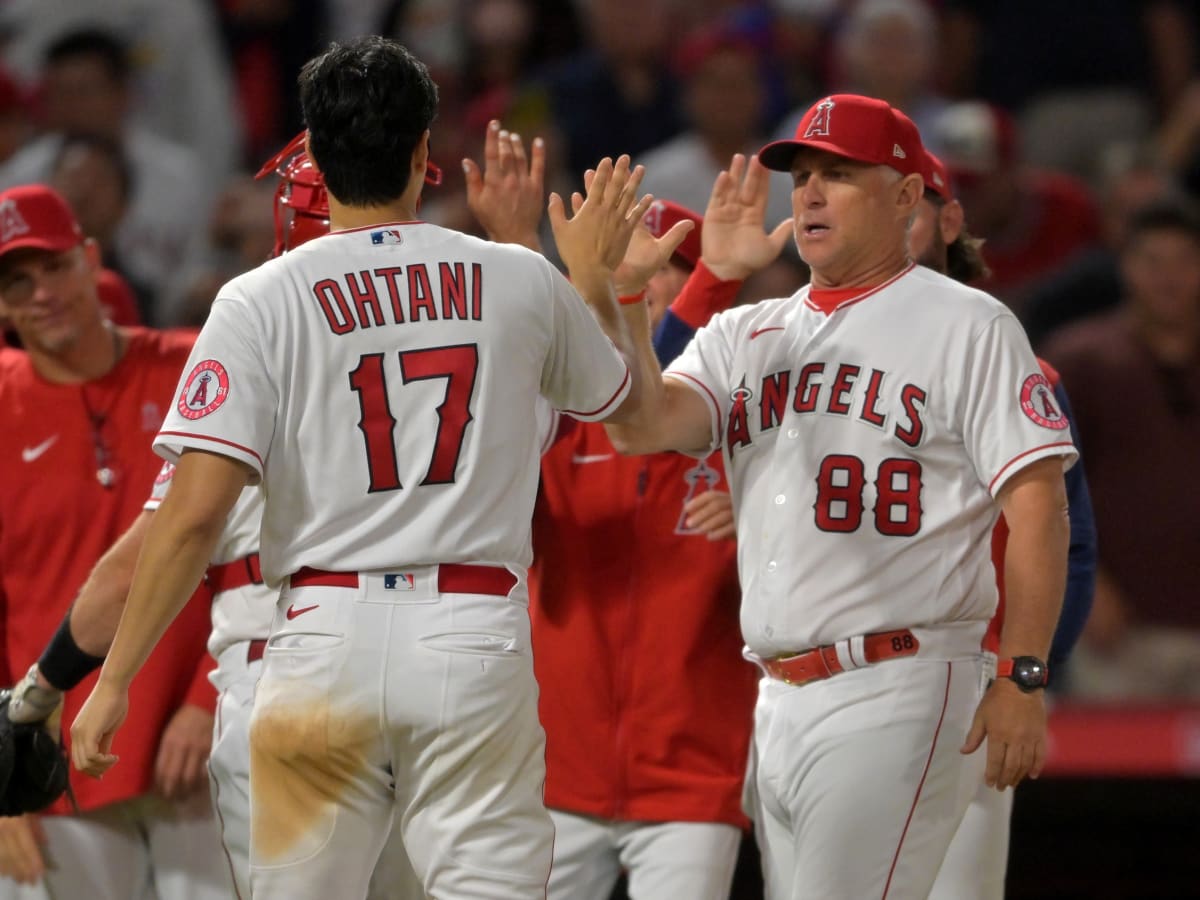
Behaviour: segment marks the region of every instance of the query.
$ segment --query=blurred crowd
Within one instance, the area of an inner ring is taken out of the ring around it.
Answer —
[[[1039,353],[1060,370],[1075,411],[1096,513],[1100,566],[1093,613],[1064,689],[1094,699],[1200,697],[1200,598],[1193,555],[1200,543],[1200,180],[1200,11],[1184,0],[1096,0],[1086,5],[1006,0],[225,0],[10,0],[0,7],[0,188],[40,180],[58,188],[133,296],[113,317],[162,327],[199,325],[221,283],[263,261],[273,248],[273,183],[252,178],[261,163],[301,130],[295,84],[299,66],[331,40],[372,32],[397,37],[429,64],[442,96],[433,154],[447,175],[421,211],[428,220],[474,232],[459,160],[479,156],[487,121],[498,117],[511,130],[548,141],[548,189],[571,191],[601,156],[629,153],[647,168],[647,191],[702,211],[715,177],[732,156],[793,132],[802,111],[827,92],[850,91],[881,97],[913,117],[927,145],[945,161],[991,273],[979,283],[1018,313]],[[791,294],[807,277],[793,249],[743,286],[743,301]],[[769,215],[769,225],[789,217],[787,175],[778,173]]]

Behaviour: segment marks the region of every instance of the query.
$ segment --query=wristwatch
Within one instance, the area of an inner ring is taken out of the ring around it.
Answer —
[[[1015,682],[1021,691],[1029,693],[1046,686],[1048,682],[1049,671],[1046,662],[1034,656],[1019,656],[997,662],[996,677],[1006,677]]]

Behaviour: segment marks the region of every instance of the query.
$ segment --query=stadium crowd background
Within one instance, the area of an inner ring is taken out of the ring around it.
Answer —
[[[1059,367],[1077,415],[1099,531],[1100,575],[1092,614],[1073,662],[1052,684],[1063,703],[1179,704],[1200,702],[1200,606],[1195,559],[1200,534],[1200,219],[1200,12],[1188,2],[1097,0],[1086,5],[1025,0],[761,0],[170,0],[8,0],[0,9],[0,187],[47,180],[67,196],[86,232],[101,242],[106,266],[125,277],[137,303],[119,315],[161,327],[200,325],[218,285],[267,258],[273,244],[273,183],[251,178],[258,166],[301,129],[294,81],[300,65],[330,40],[373,32],[397,37],[430,65],[442,96],[433,154],[447,177],[427,194],[426,219],[478,232],[467,207],[459,159],[479,156],[487,120],[549,143],[548,189],[572,190],[601,156],[628,153],[647,167],[646,190],[701,211],[715,175],[735,152],[753,152],[771,137],[791,134],[801,111],[825,93],[847,90],[881,97],[912,115],[929,147],[944,158],[993,274],[981,284],[1017,311],[1040,354]],[[743,288],[743,301],[788,294],[804,283],[805,269],[793,250]],[[790,215],[785,202],[768,210],[774,222]],[[1191,747],[1192,773],[1200,770],[1200,747]]]

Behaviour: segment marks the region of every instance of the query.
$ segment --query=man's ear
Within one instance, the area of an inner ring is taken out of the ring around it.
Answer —
[[[947,247],[957,239],[964,229],[965,213],[961,203],[956,199],[945,203],[939,211],[938,220],[938,225],[943,241]]]
[[[924,190],[924,181],[922,176],[918,174],[910,174],[902,178],[898,184],[896,199],[902,217],[908,218],[914,213],[923,196]]]
[[[424,179],[430,155],[429,150],[429,144],[431,133],[431,129],[426,129],[423,134],[414,147],[412,159],[412,171],[415,176],[420,179]]]

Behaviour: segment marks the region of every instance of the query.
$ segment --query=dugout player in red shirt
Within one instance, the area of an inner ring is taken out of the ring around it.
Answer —
[[[192,335],[114,326],[104,318],[97,288],[99,256],[95,243],[85,239],[64,200],[45,185],[26,185],[0,193],[0,305],[26,350],[0,349],[0,431],[6,435],[0,459],[0,675],[5,684],[25,674],[58,625],[95,562],[138,515],[160,466],[150,447],[191,346]],[[127,764],[105,781],[71,777],[80,812],[72,816],[62,801],[46,817],[0,818],[0,874],[29,884],[43,879],[53,897],[129,900],[153,880],[159,900],[227,898],[231,888],[221,857],[216,827],[208,809],[206,764],[215,695],[207,680],[208,596],[196,596],[151,658],[148,674],[134,686],[138,706],[117,749]],[[65,697],[65,717],[71,721],[94,683],[94,676]]]

